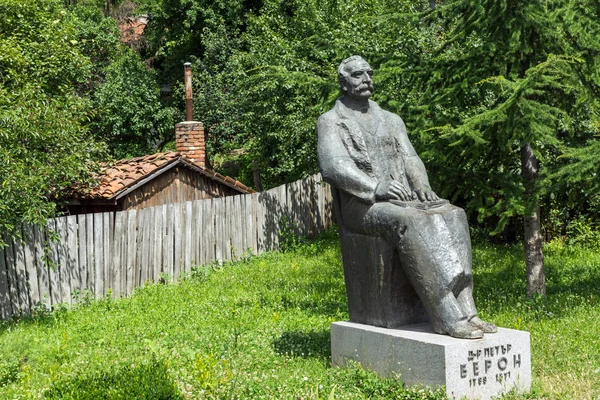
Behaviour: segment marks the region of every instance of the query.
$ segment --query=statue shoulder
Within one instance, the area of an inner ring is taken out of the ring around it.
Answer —
[[[335,109],[332,109],[327,112],[323,114],[318,118],[317,123],[317,128],[318,130],[331,128],[332,127],[340,120],[340,116],[338,114]]]
[[[382,110],[385,119],[389,121],[390,123],[399,126],[401,126],[405,131],[406,129],[404,122],[400,116],[399,115],[386,110]]]

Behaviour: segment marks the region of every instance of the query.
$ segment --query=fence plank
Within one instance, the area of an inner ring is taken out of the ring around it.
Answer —
[[[233,202],[232,217],[233,227],[231,232],[232,238],[232,259],[236,260],[240,259],[243,255],[244,251],[244,241],[245,234],[242,222],[242,216],[243,212],[241,199],[242,195],[236,195],[232,197]]]
[[[44,306],[46,309],[50,309],[51,304],[50,293],[50,286],[48,270],[48,255],[46,251],[45,243],[47,239],[45,233],[45,229],[37,224],[33,229],[35,244],[35,249],[36,265],[40,297],[40,304]]]
[[[313,236],[315,232],[311,228],[311,222],[313,218],[311,212],[311,207],[310,203],[313,190],[313,182],[312,177],[308,177],[300,182],[297,182],[300,188],[298,207],[299,207],[299,223],[301,227],[301,236]]]
[[[146,281],[149,256],[147,248],[149,229],[147,229],[147,221],[150,216],[150,208],[138,210],[137,231],[137,250],[139,251],[137,254],[137,261],[135,271],[135,287],[139,287],[144,285]]]
[[[8,277],[8,272],[6,267],[5,252],[5,248],[0,248],[0,317],[4,319],[8,319],[12,317],[12,307],[10,297]]]
[[[142,242],[141,249],[142,259],[140,265],[140,279],[139,286],[143,286],[147,281],[151,279],[151,275],[153,266],[153,258],[151,252],[151,241],[152,233],[149,228],[150,224],[153,219],[153,208],[148,208],[143,210],[143,217],[140,221],[141,223],[139,228],[142,232]]]
[[[128,256],[127,252],[128,248],[128,212],[121,212],[121,227],[120,248],[120,265],[121,267],[119,272],[120,290],[120,296],[122,297],[127,296],[127,282],[128,266],[127,262]]]
[[[241,247],[239,255],[241,257],[245,257],[248,250],[251,246],[251,235],[248,230],[250,222],[248,221],[247,214],[247,209],[250,205],[251,208],[250,196],[245,195],[238,196],[239,204],[239,211],[240,230],[241,240],[240,245]]]
[[[153,248],[153,253],[154,261],[152,265],[152,281],[155,282],[160,278],[160,274],[162,271],[162,236],[163,226],[162,211],[161,207],[154,207],[154,225],[152,231],[154,234],[154,241],[150,244]]]
[[[190,263],[186,265],[186,272],[191,271],[191,267],[197,265],[198,261],[198,257],[197,252],[198,248],[197,243],[199,239],[199,227],[197,221],[197,206],[195,205],[196,201],[190,201],[191,212],[189,221],[190,223],[190,252]]]
[[[66,241],[66,266],[67,278],[69,282],[69,301],[72,305],[74,301],[74,294],[76,290],[79,291],[80,283],[80,271],[78,263],[78,236],[77,231],[78,229],[76,216],[67,216],[65,219],[66,227],[65,225]]]
[[[237,200],[237,195],[233,196],[228,197],[229,208],[228,212],[229,224],[230,234],[229,232],[230,242],[230,259],[234,261],[238,259],[240,255],[240,238],[242,231],[239,227],[239,223],[238,219],[240,210],[239,209],[239,200]]]
[[[164,212],[163,214],[165,227],[165,231],[163,239],[163,270],[169,277],[171,281],[175,278],[174,273],[174,267],[173,263],[174,253],[174,242],[173,237],[174,233],[173,222],[173,211],[175,207],[171,204],[163,206]]]
[[[94,257],[94,293],[96,298],[100,298],[104,293],[104,273],[103,269],[104,263],[103,258],[104,254],[103,250],[104,246],[104,238],[103,231],[104,227],[103,222],[103,215],[99,213],[94,215],[94,235],[93,239]]]
[[[299,211],[298,203],[299,199],[298,197],[299,193],[297,182],[292,182],[287,184],[286,197],[286,201],[288,205],[288,216],[289,222],[294,234],[299,235],[301,230],[299,219],[301,218]]]
[[[183,271],[186,272],[190,271],[192,260],[193,255],[192,242],[192,227],[193,221],[192,204],[191,200],[185,203],[185,235],[184,241],[185,245],[184,252],[184,260]]]
[[[16,239],[13,243],[15,262],[15,267],[20,308],[21,315],[29,315],[31,310],[29,300],[30,298],[28,286],[28,281],[26,269],[25,250],[26,243],[20,239]]]
[[[221,205],[224,203],[219,199],[212,199],[212,210],[215,232],[215,262],[223,262],[223,247],[221,241],[223,237],[222,230],[223,232],[223,226],[221,222]]]
[[[257,227],[257,251],[259,255],[267,250],[267,234],[268,230],[267,223],[265,219],[266,199],[268,195],[266,192],[261,192],[257,194],[255,205],[256,205]]]
[[[181,276],[182,256],[182,246],[181,242],[182,238],[181,219],[181,212],[182,208],[181,204],[173,204],[172,210],[173,222],[173,248],[174,252],[173,259],[173,274],[174,278],[178,278]]]
[[[312,231],[316,233],[322,231],[324,226],[323,213],[322,215],[325,199],[323,192],[323,188],[320,180],[318,176],[316,176],[312,183],[313,189],[310,200],[311,209]]]
[[[111,277],[111,286],[114,297],[120,297],[122,293],[122,272],[124,264],[122,261],[122,238],[124,235],[123,216],[123,212],[114,212],[114,226],[112,238],[112,248]]]
[[[95,265],[94,242],[94,224],[95,220],[94,215],[96,214],[86,214],[86,236],[87,258],[87,267],[86,271],[87,279],[87,287],[92,294],[96,295],[95,280],[96,282],[95,271]]]
[[[55,219],[58,240],[52,245],[55,246],[57,255],[56,262],[56,267],[58,274],[58,284],[57,288],[59,288],[60,292],[61,303],[70,304],[72,300],[70,286],[70,274],[67,265],[67,244],[68,239],[67,234],[66,217],[59,217]]]
[[[279,228],[282,212],[282,208],[280,203],[279,194],[279,186],[270,190],[270,209],[267,209],[267,216],[270,220],[270,230],[271,244],[269,250],[272,251],[276,250],[279,246]]]
[[[58,253],[57,264],[59,284],[61,296],[61,302],[67,304],[71,304],[72,299],[71,295],[70,278],[70,274],[67,267],[67,250],[68,242],[66,221],[66,217],[59,217],[55,219],[56,221],[56,228],[58,236],[58,241],[56,244],[56,248]]]
[[[29,295],[30,310],[31,312],[40,301],[40,297],[37,271],[36,266],[35,243],[35,239],[32,225],[28,224],[23,224],[23,239],[25,243],[25,262],[27,278],[28,282],[27,283]]]
[[[234,228],[235,213],[234,206],[233,202],[234,196],[228,196],[224,198],[225,208],[223,214],[224,236],[224,246],[223,251],[225,260],[232,260],[233,240],[233,236],[235,235]]]
[[[278,248],[279,242],[278,228],[281,215],[281,208],[278,197],[279,191],[279,187],[268,190],[266,193],[264,206],[265,220],[265,224],[267,228],[267,242],[266,251],[272,251]]]
[[[4,250],[5,254],[5,258],[7,274],[7,278],[9,290],[9,297],[13,316],[16,316],[20,314],[20,308],[16,273],[14,252],[13,245],[13,241],[11,237],[7,234],[4,235],[4,240],[7,244]]]
[[[162,271],[162,264],[163,260],[162,256],[163,248],[164,228],[165,230],[164,224],[165,220],[163,215],[164,207],[160,206],[154,208],[155,214],[155,219],[154,234],[155,232],[154,242],[152,245],[154,248],[154,256],[153,275],[152,280],[156,282],[160,279]]]
[[[138,229],[137,230],[138,220],[138,215],[137,210],[134,209],[127,212],[127,249],[126,253],[127,259],[126,286],[126,295],[132,295],[138,284],[136,280],[136,267],[139,245],[137,241]]]
[[[228,209],[228,203],[227,198],[223,197],[219,199],[221,205],[219,215],[216,223],[221,226],[219,243],[221,247],[221,260],[225,261],[230,259],[230,227],[227,215]]]
[[[86,219],[85,215],[81,214],[76,216],[77,221],[78,259],[78,275],[79,277],[78,286],[73,288],[84,294],[84,292],[87,288],[87,245],[86,234],[87,232]]]
[[[173,280],[172,267],[172,261],[170,264],[169,259],[172,259],[172,254],[173,250],[172,245],[172,235],[170,231],[172,223],[171,215],[169,212],[170,210],[167,204],[165,204],[160,207],[162,210],[161,214],[162,220],[162,254],[161,269],[162,273],[168,276],[168,279]]]
[[[202,264],[201,255],[202,245],[201,247],[202,235],[202,217],[200,209],[201,207],[199,199],[192,202],[192,257],[192,265],[197,266]],[[191,269],[190,265],[190,270],[186,270],[189,272]]]
[[[203,219],[203,259],[204,264],[210,264],[215,261],[215,240],[214,219],[213,206],[212,199],[201,200]]]
[[[59,261],[58,256],[58,243],[56,239],[58,232],[56,224],[56,219],[52,219],[48,221],[46,239],[47,237],[49,251],[48,252],[48,272],[50,287],[50,298],[52,306],[59,305],[62,301],[60,283]]]
[[[258,254],[259,245],[258,244],[258,232],[259,228],[258,207],[258,193],[253,193],[248,195],[250,200],[250,206],[251,207],[247,208],[248,213],[248,217],[252,223],[249,226],[251,236],[251,245],[253,254]]]
[[[104,243],[103,250],[103,272],[104,286],[103,295],[107,295],[112,288],[111,276],[112,266],[112,253],[113,245],[112,240],[114,236],[114,212],[106,212],[102,214],[103,216],[103,223],[104,227],[103,232],[103,239]]]
[[[300,182],[297,182],[299,189],[298,211],[299,215],[298,217],[300,228],[301,233],[299,234],[302,236],[309,236],[312,234],[311,229],[311,215],[310,198],[312,191],[312,179],[313,178],[309,177]]]

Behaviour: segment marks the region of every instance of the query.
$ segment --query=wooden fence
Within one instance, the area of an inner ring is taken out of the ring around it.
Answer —
[[[50,220],[47,227],[23,225],[23,240],[15,241],[6,236],[7,247],[0,249],[0,318],[31,314],[35,307],[50,308],[58,304],[72,304],[79,293],[89,293],[98,298],[110,292],[115,296],[127,296],[148,281],[177,278],[195,266],[236,259],[248,252],[258,254],[279,248],[281,228],[288,225],[296,235],[313,236],[332,224],[332,204],[330,188],[317,175],[259,193],[173,204],[137,210],[68,216]]]

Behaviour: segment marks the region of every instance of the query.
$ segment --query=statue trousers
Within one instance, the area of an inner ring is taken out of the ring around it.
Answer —
[[[342,216],[346,229],[352,232],[365,235],[381,237],[397,249],[404,270],[428,312],[435,332],[443,333],[447,331],[447,326],[464,319],[470,319],[477,314],[472,295],[473,288],[471,258],[471,244],[466,215],[463,209],[449,204],[427,210],[404,207],[387,202],[368,204],[343,196],[342,205]]]

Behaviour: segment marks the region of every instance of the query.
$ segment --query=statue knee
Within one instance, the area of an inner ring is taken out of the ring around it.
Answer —
[[[472,287],[473,283],[473,279],[472,274],[463,272],[455,277],[450,284],[450,289],[453,294],[457,297],[465,288]]]

